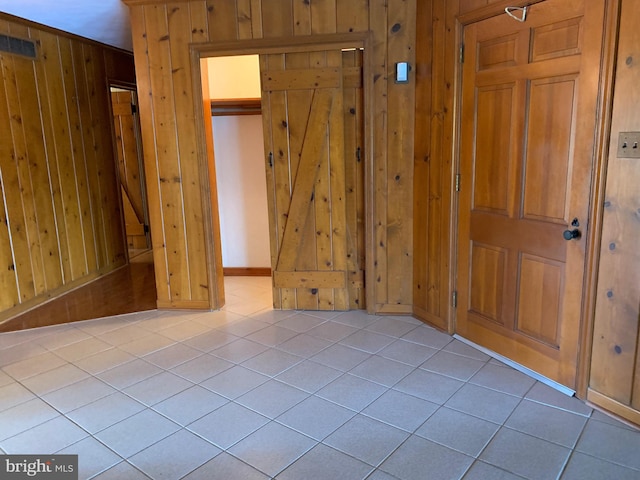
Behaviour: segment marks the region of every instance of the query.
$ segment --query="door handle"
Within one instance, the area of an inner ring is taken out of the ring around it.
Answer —
[[[580,239],[581,235],[581,233],[579,229],[576,228],[572,230],[565,230],[563,233],[563,238],[568,241],[574,239]]]

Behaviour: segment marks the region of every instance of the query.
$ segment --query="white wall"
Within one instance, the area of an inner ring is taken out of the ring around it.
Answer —
[[[271,268],[269,240],[269,232],[262,124],[262,117],[258,115],[224,116],[213,117],[213,132],[221,232],[223,267]],[[208,59],[209,71],[210,94],[212,99],[247,98],[260,98],[260,82],[258,56],[254,56],[220,57]]]
[[[262,117],[258,115],[213,117],[214,145],[220,218],[223,263],[223,267],[271,267],[270,255],[266,181],[262,127]]]

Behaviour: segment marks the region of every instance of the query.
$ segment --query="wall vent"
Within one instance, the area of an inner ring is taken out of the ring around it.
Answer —
[[[36,58],[36,47],[34,41],[18,38],[0,34],[0,51],[28,57],[34,59]]]

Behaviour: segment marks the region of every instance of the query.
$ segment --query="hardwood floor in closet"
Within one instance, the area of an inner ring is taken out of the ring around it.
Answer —
[[[156,309],[156,301],[157,297],[152,257],[149,252],[133,256],[130,264],[91,283],[70,292],[45,304],[41,305],[0,325],[0,332],[4,332],[104,317],[122,314]]]

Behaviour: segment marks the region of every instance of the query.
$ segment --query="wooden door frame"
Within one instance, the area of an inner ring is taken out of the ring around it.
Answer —
[[[599,76],[596,121],[596,128],[594,134],[593,165],[589,203],[588,232],[586,239],[584,280],[578,351],[576,382],[576,395],[581,398],[586,398],[591,357],[591,348],[594,322],[599,253],[601,240],[603,207],[613,95],[613,86],[620,6],[621,0],[605,0],[604,34],[600,65],[597,72]],[[453,113],[451,117],[452,138],[451,165],[450,230],[451,234],[449,245],[450,257],[449,286],[451,294],[456,290],[457,274],[457,240],[459,203],[455,183],[460,164],[460,132],[462,88],[462,65],[459,60],[463,43],[464,30],[466,26],[504,13],[504,9],[508,6],[519,7],[530,6],[545,0],[502,0],[465,14],[455,16],[454,38],[448,44],[450,49],[446,56],[455,59],[452,75],[454,80],[453,97]],[[455,331],[456,307],[449,309],[447,323],[450,334]]]
[[[230,56],[311,52],[334,49],[363,48],[364,141],[365,147],[364,163],[365,177],[365,296],[368,313],[373,313],[375,308],[374,295],[374,260],[373,256],[375,239],[374,221],[375,191],[371,187],[374,183],[373,103],[373,70],[371,62],[371,33],[330,34],[256,39],[193,44],[189,46],[190,54],[196,134],[198,141],[197,155],[202,201],[209,298],[210,309],[220,309],[224,304],[223,266],[219,245],[219,219],[214,222],[217,215],[213,208],[213,199],[209,169],[209,156],[214,154],[207,149],[207,133],[205,129],[204,109],[202,105],[203,93],[201,59],[213,57]]]

